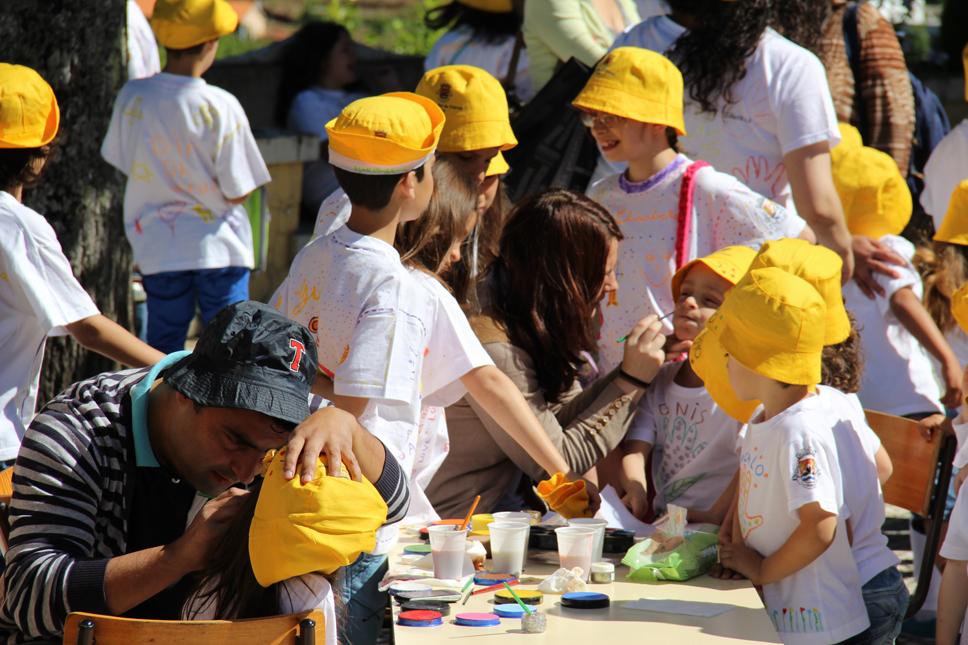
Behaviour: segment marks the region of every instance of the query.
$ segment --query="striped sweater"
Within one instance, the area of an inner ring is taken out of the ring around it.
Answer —
[[[47,404],[31,423],[24,437],[13,477],[14,493],[10,510],[11,531],[0,602],[0,635],[12,644],[35,638],[50,638],[61,634],[67,614],[72,611],[107,613],[104,590],[104,574],[108,559],[126,554],[130,497],[125,484],[132,478],[134,460],[129,390],[147,374],[147,368],[102,374],[75,384]],[[388,504],[388,524],[402,520],[409,505],[409,489],[398,463],[387,452],[384,471],[374,484]],[[314,410],[327,404],[323,398],[313,396],[310,407]]]

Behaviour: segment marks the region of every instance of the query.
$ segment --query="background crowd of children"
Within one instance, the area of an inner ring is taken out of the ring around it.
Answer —
[[[461,514],[479,494],[483,513],[540,506],[531,484],[557,472],[585,484],[595,507],[599,489],[611,486],[636,518],[652,522],[672,503],[688,508],[689,521],[720,525],[721,576],[743,575],[762,587],[767,612],[785,643],[891,643],[900,632],[909,596],[885,537],[882,486],[892,472],[891,460],[864,418],[864,408],[922,420],[928,429],[964,410],[968,356],[968,127],[963,122],[939,145],[927,166],[921,202],[937,225],[931,241],[902,238],[915,204],[896,158],[866,145],[857,129],[838,123],[823,66],[816,56],[773,30],[764,17],[765,0],[736,3],[669,2],[673,12],[636,23],[633,3],[618,2],[611,13],[587,14],[595,3],[529,2],[523,17],[524,51],[510,1],[462,0],[435,9],[429,21],[454,28],[438,42],[416,89],[369,97],[358,95],[352,42],[344,28],[324,24],[301,32],[291,46],[277,112],[293,129],[321,136],[326,159],[307,171],[303,207],[317,213],[314,237],[297,255],[268,305],[309,331],[320,376],[312,387],[382,441],[411,484],[410,521],[423,522]],[[45,337],[64,333],[128,366],[154,365],[183,346],[197,308],[205,325],[228,305],[246,300],[254,247],[243,201],[271,179],[238,100],[200,78],[214,61],[219,38],[235,30],[238,18],[224,0],[158,0],[150,25],[168,57],[163,71],[144,57],[118,96],[102,148],[103,159],[126,175],[123,223],[148,295],[147,345],[102,316],[73,275],[49,223],[23,204],[25,189],[38,181],[60,126],[56,97],[36,71],[0,62],[0,332],[6,367],[0,371],[0,462],[10,465],[34,413]],[[553,187],[509,207],[500,182],[510,169],[502,153],[517,145],[507,99],[527,101],[552,72],[563,39],[595,52],[595,70],[572,104],[602,153],[598,178],[583,195]],[[398,528],[379,522],[373,539],[331,588],[335,565],[321,572],[281,565],[259,583],[289,585],[285,602],[230,603],[225,572],[212,571],[184,609],[184,616],[231,618],[262,611],[295,611],[322,606],[334,617],[338,602],[340,638],[349,643],[375,643],[387,597],[378,590]],[[936,581],[938,642],[954,643],[968,605],[968,503],[957,495],[941,555],[950,561]],[[543,26],[541,16],[572,12],[592,30],[587,42]],[[367,488],[359,503],[388,506]],[[318,410],[303,425],[326,423]],[[251,562],[257,578],[270,564]],[[968,464],[966,445],[954,465]]]

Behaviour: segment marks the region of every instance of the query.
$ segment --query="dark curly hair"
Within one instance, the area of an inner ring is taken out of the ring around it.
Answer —
[[[822,367],[821,384],[829,386],[847,394],[859,392],[863,373],[863,356],[859,331],[854,317],[848,312],[848,316],[850,323],[850,334],[847,339],[838,344],[824,347],[822,353]]]
[[[453,29],[460,27],[468,27],[472,32],[474,37],[487,42],[501,41],[508,36],[513,36],[521,29],[522,17],[517,12],[507,13],[496,13],[477,10],[455,1],[426,10],[424,21],[426,26],[432,30]]]
[[[490,302],[498,322],[504,325],[511,343],[526,352],[533,362],[539,387],[548,403],[557,403],[563,393],[571,387],[583,362],[581,352],[592,352],[596,344],[596,328],[592,315],[601,297],[609,248],[612,240],[620,240],[623,236],[615,220],[604,207],[583,195],[562,188],[553,188],[522,200],[510,214],[501,236],[499,256],[491,266],[489,280]]]
[[[819,52],[820,42],[823,36],[826,23],[832,12],[831,2],[827,0],[774,0],[773,17],[771,26],[785,37],[816,54]]]

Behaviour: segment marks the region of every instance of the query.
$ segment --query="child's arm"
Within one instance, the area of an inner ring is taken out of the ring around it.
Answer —
[[[623,452],[622,465],[619,475],[624,491],[623,500],[633,514],[638,518],[644,521],[649,521],[645,518],[651,515],[651,509],[648,502],[645,468],[649,455],[652,450],[652,443],[633,439],[624,441],[622,448]]]
[[[942,577],[938,607],[936,633],[936,644],[941,645],[956,645],[957,637],[963,622],[968,601],[968,572],[966,568],[968,561],[958,560],[947,560]]]
[[[875,462],[879,483],[883,486],[890,478],[893,472],[893,465],[889,455],[885,448],[881,446],[875,455]]]
[[[891,297],[890,302],[891,310],[901,323],[936,360],[942,364],[942,375],[945,385],[945,392],[941,402],[949,408],[959,407],[962,403],[962,372],[957,358],[928,312],[910,287],[898,289]]]
[[[781,547],[769,557],[764,558],[755,551],[742,543],[720,544],[720,557],[723,565],[748,577],[754,585],[760,586],[777,582],[793,574],[807,566],[826,551],[834,539],[837,526],[837,516],[822,509],[819,502],[811,502],[798,508],[799,525]]]
[[[163,353],[147,345],[118,324],[98,313],[65,326],[67,330],[75,340],[85,347],[129,367],[139,367],[153,365],[165,357]]]

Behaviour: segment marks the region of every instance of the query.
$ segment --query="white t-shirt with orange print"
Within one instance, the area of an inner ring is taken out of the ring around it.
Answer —
[[[672,311],[674,304],[670,284],[675,271],[675,249],[681,181],[686,170],[692,161],[684,155],[679,155],[670,165],[644,182],[632,184],[621,173],[604,178],[589,188],[588,196],[602,204],[616,219],[625,238],[620,243],[617,270],[619,290],[609,296],[601,308],[604,318],[600,343],[600,356],[607,371],[621,362],[623,345],[615,341],[629,332],[638,320],[653,313],[661,317]],[[741,244],[757,248],[766,240],[799,236],[806,224],[801,218],[751,190],[732,176],[707,167],[696,172],[689,251],[689,259],[705,256],[725,246]],[[665,333],[672,333],[671,318],[664,320]]]

